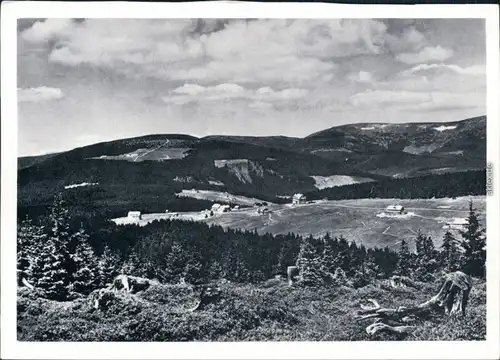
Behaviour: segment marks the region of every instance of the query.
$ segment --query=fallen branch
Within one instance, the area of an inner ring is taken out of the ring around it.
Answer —
[[[401,334],[411,331],[414,327],[405,324],[420,320],[429,315],[431,311],[441,308],[444,308],[446,315],[460,314],[465,315],[465,311],[472,285],[470,277],[462,272],[457,271],[446,276],[437,294],[427,301],[416,306],[412,307],[407,307],[401,306],[395,309],[389,308],[382,308],[378,302],[374,299],[366,299],[374,305],[372,306],[360,305],[361,309],[356,317],[357,320],[374,319],[374,322],[366,328],[366,332],[371,335],[384,331]]]
[[[32,290],[36,288],[31,284],[24,278],[22,278],[22,282],[24,285],[25,286],[29,289]]]

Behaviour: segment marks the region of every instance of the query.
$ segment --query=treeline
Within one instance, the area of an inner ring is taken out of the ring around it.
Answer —
[[[402,239],[398,253],[389,252],[386,248],[381,254],[380,250],[365,249],[354,244],[349,245],[342,237],[339,241],[328,236],[321,239],[315,239],[311,237],[303,239],[296,263],[299,269],[300,277],[299,281],[306,285],[313,286],[336,283],[358,286],[365,285],[375,278],[386,278],[392,275],[404,276],[421,281],[431,281],[443,271],[448,272],[459,270],[476,277],[485,277],[486,269],[486,240],[485,231],[480,225],[471,201],[469,209],[468,224],[465,229],[459,231],[459,239],[455,237],[450,231],[446,231],[441,247],[436,248],[432,238],[419,232],[414,240],[416,251],[410,252],[408,242]]]
[[[450,173],[407,178],[382,180],[377,182],[372,182],[348,185],[324,189],[307,193],[308,199],[315,200],[326,198],[330,200],[369,198],[398,198],[402,199],[454,197],[472,195],[486,195],[486,170],[478,170],[455,173]]]
[[[27,217],[18,228],[18,280],[20,287],[27,282],[36,288],[46,297],[58,300],[65,300],[79,293],[86,294],[111,282],[118,273],[155,279],[163,283],[203,283],[222,278],[235,282],[252,283],[264,281],[276,275],[286,275],[288,265],[297,265],[299,272],[299,284],[316,286],[335,283],[357,287],[366,285],[375,278],[386,278],[396,274],[412,277],[421,280],[428,280],[443,270],[450,271],[459,269],[475,276],[485,276],[485,237],[471,203],[467,229],[460,233],[460,239],[455,239],[449,231],[443,240],[442,248],[436,249],[432,240],[420,233],[415,240],[416,253],[411,253],[407,242],[402,240],[400,252],[377,248],[369,249],[341,237],[333,238],[328,234],[321,238],[307,237],[303,238],[291,233],[284,235],[259,234],[255,232],[230,229],[193,222],[162,220],[143,227],[133,225],[119,226],[109,222],[101,223],[95,229],[74,228],[61,195],[55,198],[48,218],[35,224]]]

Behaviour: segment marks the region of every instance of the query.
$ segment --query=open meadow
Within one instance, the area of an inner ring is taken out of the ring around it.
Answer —
[[[299,235],[320,237],[328,233],[333,236],[344,236],[348,240],[370,247],[389,247],[396,250],[402,239],[410,240],[415,238],[419,230],[426,235],[431,236],[438,247],[446,231],[444,225],[456,218],[467,218],[469,201],[472,200],[481,224],[485,227],[486,198],[482,196],[430,199],[363,199],[332,201],[318,201],[294,206],[290,204],[271,204],[267,205],[268,213],[259,213],[257,207],[245,208],[228,212],[205,216],[207,212],[193,212],[154,214],[144,214],[141,220],[133,220],[138,224],[145,225],[155,220],[175,218],[185,220],[200,221],[225,227],[252,231],[256,229],[258,233],[285,234],[291,232]],[[403,215],[388,214],[384,209],[393,204],[403,205],[407,213]],[[119,218],[114,221],[120,223],[131,223],[128,218]]]

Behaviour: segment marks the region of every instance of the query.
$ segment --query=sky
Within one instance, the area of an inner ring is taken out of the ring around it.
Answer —
[[[35,155],[66,150],[98,142],[150,134],[184,133],[200,137],[213,134],[262,136],[279,135],[302,137],[317,131],[347,123],[372,123],[437,122],[454,121],[486,114],[485,35],[484,20],[478,19],[294,19],[18,19],[18,156]]]

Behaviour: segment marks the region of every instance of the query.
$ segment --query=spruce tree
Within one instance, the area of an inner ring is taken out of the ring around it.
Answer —
[[[299,284],[306,286],[320,286],[323,282],[323,278],[321,268],[321,260],[319,255],[318,257],[317,249],[316,245],[312,237],[308,237],[302,241],[296,264],[299,270]]]
[[[126,274],[124,275],[138,276],[142,276],[141,266],[140,261],[136,253],[135,249],[131,249],[128,255],[127,259],[124,263],[121,269],[121,273]]]
[[[82,227],[74,236],[75,243],[76,247],[75,252],[72,256],[75,269],[72,278],[72,290],[79,293],[88,294],[100,285],[98,266],[98,260],[89,242],[89,236]]]
[[[62,194],[57,194],[54,199],[49,218],[51,226],[50,231],[46,235],[39,234],[40,238],[36,247],[36,253],[33,257],[31,268],[31,276],[35,281],[35,285],[45,292],[46,296],[51,299],[58,300],[65,300],[69,292],[69,288],[72,274],[74,270],[74,265],[70,255],[69,248],[71,238],[68,212],[64,205]]]
[[[400,246],[399,252],[399,256],[397,265],[396,269],[396,273],[401,276],[410,276],[411,274],[411,256],[407,242],[403,239]]]
[[[108,245],[105,245],[104,251],[98,261],[98,266],[99,282],[101,287],[105,287],[105,286],[113,281],[120,271],[120,258],[114,253],[110,249]]]
[[[333,277],[335,270],[338,265],[337,258],[336,260],[338,254],[336,253],[334,241],[328,233],[323,239],[324,243],[323,249],[323,253],[321,259],[321,272],[328,277]]]
[[[474,276],[483,277],[485,276],[486,254],[486,241],[485,230],[480,227],[479,221],[474,209],[472,201],[469,202],[469,212],[468,221],[465,230],[461,230],[460,233],[462,238],[461,245],[464,250],[461,262],[463,271],[468,274]]]
[[[18,227],[17,238],[17,274],[18,286],[23,286],[22,279],[28,280],[29,281],[31,277],[31,264],[36,253],[35,248],[38,240],[40,240],[39,235],[36,228],[33,224],[31,218],[30,220],[27,215]]]
[[[441,265],[445,271],[450,272],[455,271],[459,269],[459,260],[460,256],[457,244],[457,240],[454,237],[450,231],[446,231],[441,248]]]
[[[222,276],[223,272],[223,269],[220,262],[216,260],[214,260],[210,263],[208,271],[208,277],[212,280],[218,279]]]
[[[36,287],[43,291],[44,295],[48,298],[54,300],[66,300],[69,293],[69,278],[67,270],[62,266],[66,260],[65,256],[60,250],[55,242],[53,237],[48,237],[44,245],[38,249],[39,251],[38,256],[35,258],[33,266],[36,270],[34,271],[36,278]]]
[[[173,243],[170,251],[167,256],[166,265],[167,263],[166,274],[167,278],[169,282],[174,283],[179,282],[184,272],[184,268],[186,264],[186,257],[184,251],[182,247],[179,243]]]

